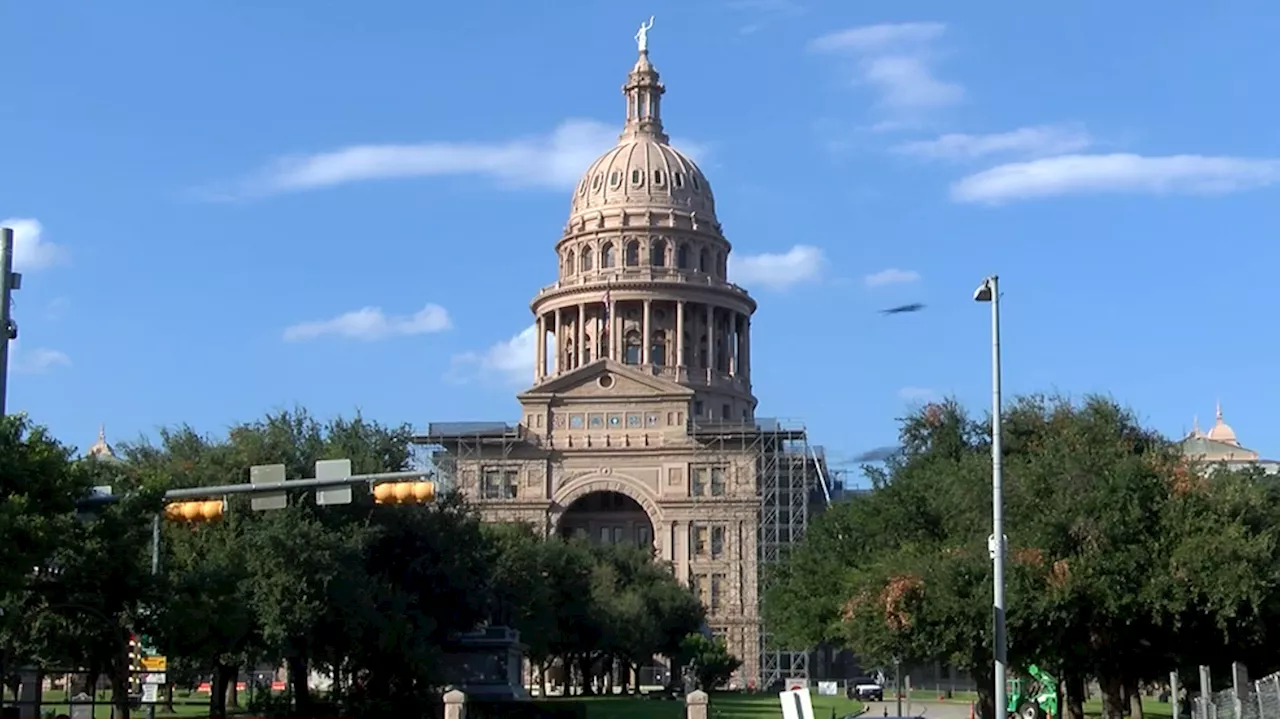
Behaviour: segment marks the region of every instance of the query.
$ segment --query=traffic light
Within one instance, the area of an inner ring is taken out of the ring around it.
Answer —
[[[435,483],[430,481],[405,481],[403,482],[386,482],[375,485],[373,491],[375,502],[381,504],[408,504],[431,503],[435,498]]]
[[[173,502],[165,506],[165,517],[172,520],[191,522],[210,521],[220,518],[225,513],[225,500],[201,500],[199,501]]]

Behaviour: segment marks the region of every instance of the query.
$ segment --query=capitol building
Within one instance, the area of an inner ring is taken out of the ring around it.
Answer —
[[[532,386],[518,395],[522,415],[517,422],[436,422],[415,441],[430,447],[436,467],[491,521],[527,522],[550,536],[578,536],[602,543],[628,543],[652,549],[700,597],[708,612],[708,626],[744,663],[733,683],[767,688],[789,678],[808,678],[811,654],[773,645],[759,613],[765,565],[779,561],[830,497],[826,465],[820,448],[810,446],[803,426],[757,417],[752,381],[752,334],[756,299],[726,276],[731,246],[720,218],[711,182],[694,161],[671,145],[663,123],[664,87],[650,58],[642,29],[639,55],[624,84],[625,116],[617,143],[588,167],[573,191],[568,218],[545,265],[555,281],[536,293],[530,306],[537,331]]]

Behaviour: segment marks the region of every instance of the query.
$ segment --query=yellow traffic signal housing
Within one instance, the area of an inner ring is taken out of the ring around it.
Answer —
[[[165,515],[168,519],[191,522],[210,521],[220,518],[225,513],[225,500],[204,500],[200,501],[176,502],[165,505]]]
[[[407,481],[405,482],[388,482],[375,485],[373,491],[375,502],[381,504],[413,504],[430,503],[435,500],[435,483],[430,481]]]

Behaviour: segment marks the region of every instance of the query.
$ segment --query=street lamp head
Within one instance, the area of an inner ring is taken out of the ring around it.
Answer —
[[[995,277],[993,276],[985,279],[979,287],[974,291],[974,301],[979,302],[990,302],[993,298],[993,288]]]

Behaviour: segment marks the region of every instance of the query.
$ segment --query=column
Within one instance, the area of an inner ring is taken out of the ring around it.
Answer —
[[[707,360],[704,369],[708,371],[706,376],[711,377],[710,370],[715,366],[714,343],[714,309],[711,304],[707,304],[705,321],[706,323],[706,352]]]
[[[750,358],[751,350],[750,332],[751,322],[751,317],[748,315],[743,315],[743,322],[742,345],[743,349],[742,356],[742,374],[749,379],[751,372],[751,362]]]
[[[642,345],[641,364],[647,366],[652,364],[651,351],[652,344],[651,321],[652,301],[646,298],[643,302],[642,327]]]
[[[562,312],[558,307],[554,312],[554,328],[553,333],[556,339],[555,364],[557,374],[564,372],[563,361],[563,349]]]
[[[681,300],[676,303],[676,336],[675,345],[676,357],[672,364],[678,368],[685,366],[684,325],[685,301]],[[677,378],[681,375],[679,369],[677,369]]]
[[[737,377],[737,349],[739,349],[739,342],[737,342],[737,312],[728,311],[728,323],[726,333],[724,333],[724,352],[728,352],[728,374]]]
[[[616,361],[621,361],[621,356],[618,348],[621,346],[620,329],[622,325],[621,319],[618,315],[618,302],[612,299],[611,304],[609,320],[610,325],[609,332],[609,337],[610,357]]]
[[[540,314],[536,321],[537,333],[535,365],[535,383],[539,382],[546,374],[546,328],[544,315]]]
[[[578,367],[582,366],[584,355],[584,345],[586,314],[586,306],[583,302],[578,305],[578,311],[576,327],[575,364]]]

